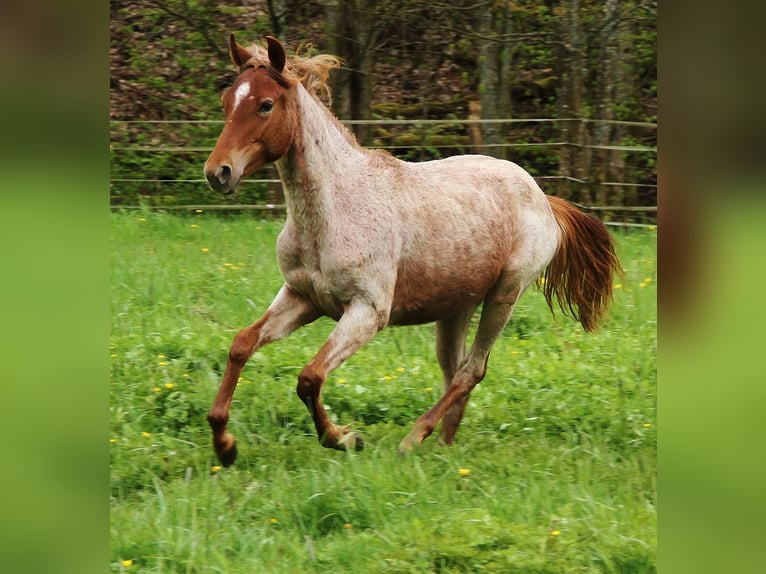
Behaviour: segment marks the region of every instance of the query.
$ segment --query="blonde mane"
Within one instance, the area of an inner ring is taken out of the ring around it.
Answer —
[[[298,47],[294,54],[287,57],[285,68],[279,76],[286,82],[299,82],[310,92],[329,104],[331,100],[331,89],[328,83],[330,71],[341,67],[341,60],[335,56],[327,54],[308,55],[311,51],[312,44],[305,44]],[[253,44],[247,48],[252,55],[251,59],[243,65],[242,69],[253,65],[258,66],[263,65],[271,69],[267,49],[257,44]],[[301,55],[301,51],[307,55]]]

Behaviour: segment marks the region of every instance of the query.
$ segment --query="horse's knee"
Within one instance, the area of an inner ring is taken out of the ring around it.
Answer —
[[[229,360],[234,363],[239,364],[244,364],[250,357],[253,353],[253,346],[248,329],[241,329],[235,336],[230,347],[229,354]]]
[[[312,397],[317,397],[323,381],[322,375],[310,364],[303,368],[298,377],[298,383],[296,388],[296,392],[299,397],[304,403]]]

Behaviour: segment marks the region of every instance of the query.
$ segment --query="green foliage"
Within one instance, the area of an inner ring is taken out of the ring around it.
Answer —
[[[231,31],[245,44],[273,32],[269,10],[283,8],[287,26],[281,35],[291,48],[312,41],[316,51],[328,51],[334,34],[327,11],[351,9],[342,3],[330,10],[323,2],[290,0],[281,3],[191,0],[114,2],[111,11],[111,191],[113,204],[133,205],[143,201],[158,205],[224,202],[220,197],[209,192],[200,171],[220,129],[220,124],[171,125],[167,127],[146,123],[124,124],[119,121],[172,120],[221,120],[220,93],[236,76],[226,53],[226,38]],[[515,118],[560,117],[560,94],[565,76],[568,47],[562,47],[561,31],[568,16],[566,2],[543,3],[526,0],[481,7],[472,2],[424,3],[400,0],[374,3],[370,30],[359,30],[360,35],[379,39],[371,44],[373,68],[362,72],[373,77],[374,104],[419,104],[426,110],[423,119],[466,118],[466,101],[477,100],[480,90],[476,62],[482,51],[475,35],[479,17],[488,9],[508,8],[511,21],[510,37],[496,40],[512,46],[511,115]],[[656,121],[656,7],[644,2],[622,2],[625,67],[614,118],[635,121]],[[467,128],[414,126],[376,141],[403,159],[426,160],[471,151]],[[617,32],[604,29],[604,2],[583,2],[579,16],[583,32],[584,65],[589,72],[580,114],[590,118],[597,109],[598,73],[605,38]],[[557,175],[559,148],[528,147],[511,149],[510,155],[536,175]],[[281,203],[279,190],[265,184],[247,182],[235,200],[240,203]],[[533,133],[514,127],[507,139],[516,143],[560,142],[556,132],[542,126]],[[656,172],[642,165],[631,172],[641,182],[656,184]],[[653,196],[642,189],[636,204],[653,204]]]
[[[366,447],[361,453],[328,451],[318,445],[310,417],[294,392],[298,372],[320,347],[334,324],[323,319],[258,352],[247,364],[235,394],[229,426],[238,438],[240,456],[235,466],[220,470],[213,456],[205,415],[217,391],[233,333],[262,314],[281,284],[273,250],[280,225],[246,216],[218,217],[203,213],[180,217],[146,211],[112,214],[111,291],[112,295],[110,443],[112,572],[257,572],[655,572],[656,533],[656,231],[644,230],[617,235],[627,279],[618,285],[610,318],[599,333],[586,335],[576,323],[559,315],[552,319],[541,295],[529,290],[490,358],[488,375],[472,394],[456,445],[443,449],[432,436],[414,456],[399,457],[396,447],[418,417],[437,400],[443,382],[433,354],[433,326],[386,329],[329,377],[322,394],[330,414],[339,424],[351,423],[364,436]]]

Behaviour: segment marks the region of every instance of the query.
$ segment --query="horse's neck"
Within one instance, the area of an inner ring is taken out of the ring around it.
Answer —
[[[286,155],[276,163],[283,185],[289,214],[300,224],[313,228],[332,217],[335,198],[347,179],[343,176],[361,165],[360,156],[364,155],[364,150],[354,144],[342,126],[338,124],[320,102],[299,85],[297,89],[297,98],[299,125],[295,142]]]

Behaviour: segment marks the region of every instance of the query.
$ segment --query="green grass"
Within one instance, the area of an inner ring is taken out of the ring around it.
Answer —
[[[259,221],[246,216],[226,218],[201,213],[187,216],[132,212],[112,215],[111,439],[111,571],[183,573],[398,572],[655,572],[656,564],[656,230],[617,233],[626,279],[619,289],[608,321],[597,334],[585,334],[578,323],[559,315],[552,319],[540,292],[527,292],[490,359],[488,375],[473,393],[454,447],[438,447],[434,436],[413,456],[399,457],[396,447],[418,417],[438,399],[441,381],[434,354],[433,326],[386,329],[328,378],[323,395],[329,414],[341,424],[351,423],[364,436],[366,449],[358,454],[329,451],[318,444],[309,415],[295,394],[298,371],[319,348],[334,324],[323,319],[260,351],[246,366],[233,403],[230,428],[238,439],[239,459],[234,467],[217,470],[205,416],[219,385],[233,333],[261,315],[281,284],[274,254],[280,223]]]

